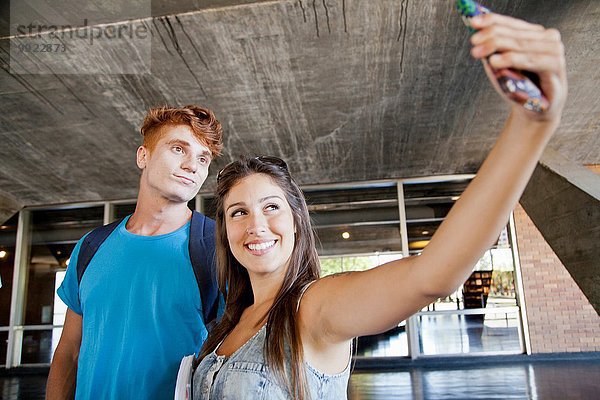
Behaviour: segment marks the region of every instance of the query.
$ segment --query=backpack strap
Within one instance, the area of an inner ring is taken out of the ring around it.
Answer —
[[[205,324],[208,329],[210,324],[216,319],[219,306],[219,293],[217,279],[215,252],[215,221],[193,210],[190,226],[189,251],[190,258],[199,288],[203,310],[203,316]]]
[[[106,225],[96,228],[87,234],[82,243],[77,260],[77,272],[78,284],[80,283],[83,275],[91,260],[98,250],[101,245],[111,233],[115,230],[118,225],[122,222],[123,218]]]

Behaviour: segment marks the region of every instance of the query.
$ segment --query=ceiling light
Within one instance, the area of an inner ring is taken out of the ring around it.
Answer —
[[[3,250],[1,250],[0,253],[0,259],[5,258],[7,254],[7,252]]]
[[[451,199],[451,200],[456,201],[461,197],[459,196],[453,196]]]
[[[70,258],[69,258],[65,261],[65,265],[68,266],[70,262]]]
[[[422,235],[428,235],[430,232],[426,230],[424,231],[422,231]]]
[[[348,232],[343,232],[341,235],[343,239],[349,239],[350,237],[350,233]]]

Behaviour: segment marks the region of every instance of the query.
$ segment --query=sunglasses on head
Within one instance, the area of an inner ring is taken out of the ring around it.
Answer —
[[[249,160],[257,160],[265,164],[273,165],[277,167],[286,172],[288,172],[288,167],[285,161],[280,158],[273,156],[258,156],[253,158]],[[220,170],[217,175],[217,182],[219,182],[222,177],[227,174],[230,169],[240,161],[233,161]]]

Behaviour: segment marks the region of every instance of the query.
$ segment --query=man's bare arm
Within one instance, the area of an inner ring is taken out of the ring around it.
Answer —
[[[61,337],[53,358],[46,387],[46,400],[56,400],[73,399],[75,394],[76,382],[78,359],[82,335],[82,317],[74,312],[68,308]]]

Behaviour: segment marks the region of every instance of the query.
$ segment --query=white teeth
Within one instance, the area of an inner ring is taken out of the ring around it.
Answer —
[[[270,241],[261,243],[254,243],[248,244],[248,248],[251,250],[255,251],[258,250],[263,250],[268,248],[274,245],[275,244],[275,240]]]

